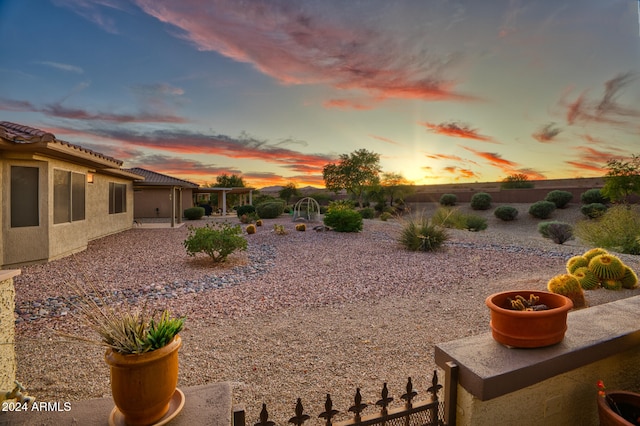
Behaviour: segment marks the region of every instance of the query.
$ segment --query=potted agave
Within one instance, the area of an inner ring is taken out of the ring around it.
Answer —
[[[533,348],[549,346],[558,343],[563,340],[567,327],[567,315],[574,305],[570,298],[551,292],[529,290],[510,291],[493,294],[486,299],[486,305],[490,308],[491,318],[490,323],[493,339],[507,346],[517,348]]]
[[[117,309],[102,299],[90,296],[85,292],[83,297],[84,303],[78,306],[80,314],[90,328],[100,336],[100,340],[94,340],[79,336],[66,336],[87,342],[99,344],[106,347],[105,360],[110,368],[111,388],[115,406],[109,417],[109,425],[150,425],[168,421],[177,415],[184,405],[184,394],[177,388],[178,374],[178,351],[182,343],[179,333],[184,325],[185,317],[173,317],[167,309],[159,313],[151,314],[144,308],[139,309],[131,307]]]

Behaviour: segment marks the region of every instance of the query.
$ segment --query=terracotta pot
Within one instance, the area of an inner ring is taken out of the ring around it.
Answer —
[[[618,391],[607,392],[607,397],[598,396],[598,413],[601,426],[611,426],[618,425],[631,426],[639,424],[638,419],[640,419],[640,394],[631,392]],[[611,406],[614,404],[617,408],[617,410]],[[626,417],[631,420],[625,420]],[[621,413],[624,417],[620,415]]]
[[[155,423],[163,417],[169,409],[169,404],[176,390],[178,375],[178,351],[182,342],[180,336],[176,336],[168,345],[154,351],[141,354],[130,354],[124,355],[107,348],[105,355],[105,360],[110,367],[112,395],[117,408],[123,415],[127,425],[149,425]]]
[[[568,311],[572,309],[573,303],[569,298],[555,293],[531,290],[521,290],[497,293],[490,296],[485,301],[491,312],[491,325],[493,338],[498,342],[511,347],[520,348],[534,348],[548,346],[558,343],[563,339],[567,327],[566,323]],[[542,311],[522,311],[507,309],[509,305],[508,299],[514,299],[518,294],[527,299],[532,293],[540,298],[539,303],[547,305],[550,309]]]

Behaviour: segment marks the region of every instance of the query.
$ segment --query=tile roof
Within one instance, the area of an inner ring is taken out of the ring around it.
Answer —
[[[113,162],[120,166],[124,163],[112,157],[108,156],[56,138],[54,134],[38,129],[6,121],[0,123],[0,137],[9,141],[19,144],[44,143],[57,143],[62,145],[97,157],[101,159]]]
[[[169,185],[186,187],[197,188],[200,186],[195,183],[185,180],[166,175],[145,169],[141,168],[132,168],[127,170],[131,172],[144,177],[144,182],[136,182],[145,185]]]

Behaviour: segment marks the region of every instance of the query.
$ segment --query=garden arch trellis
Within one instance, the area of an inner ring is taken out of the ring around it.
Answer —
[[[297,202],[294,207],[293,216],[293,221],[304,221],[315,222],[318,218],[320,214],[320,207],[318,203],[314,198],[308,197],[304,197]]]

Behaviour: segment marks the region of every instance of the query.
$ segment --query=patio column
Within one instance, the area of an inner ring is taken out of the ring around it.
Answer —
[[[249,193],[249,204],[252,204],[252,190],[250,190]]]
[[[225,216],[226,216],[226,190],[223,190],[222,193],[222,215]]]
[[[178,188],[179,199],[178,206],[178,214],[179,212],[178,218],[178,222],[179,224],[182,223],[182,213],[183,197],[182,188],[180,188],[182,187]]]
[[[171,228],[175,227],[176,206],[175,203],[175,187],[171,187],[170,190],[171,211]]]

